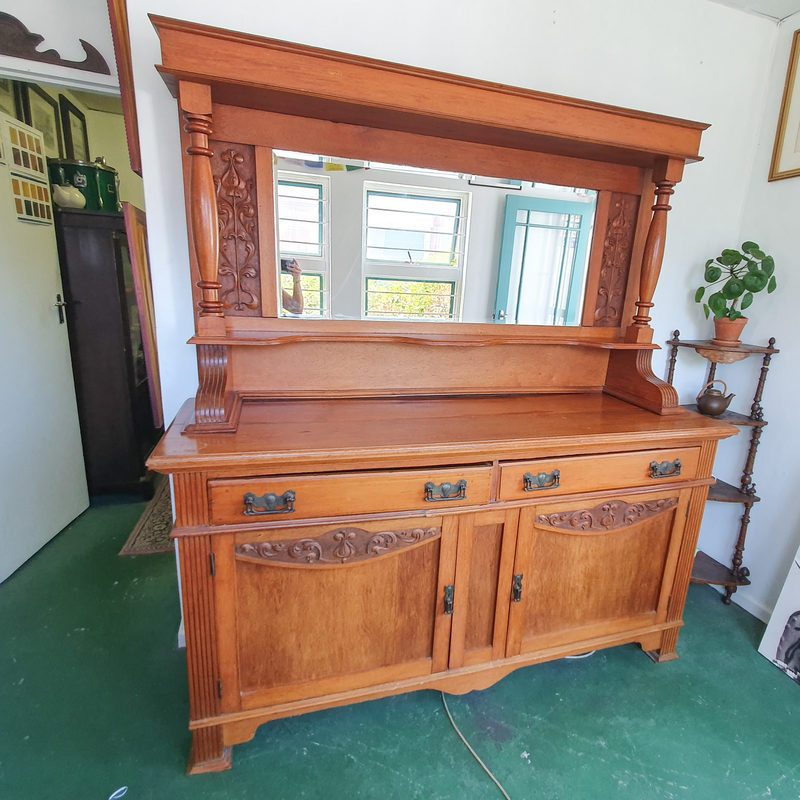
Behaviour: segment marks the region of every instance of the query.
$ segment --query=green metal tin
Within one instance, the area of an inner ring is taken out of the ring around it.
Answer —
[[[119,199],[119,180],[117,171],[106,164],[102,157],[93,162],[62,159],[48,159],[48,168],[51,183],[63,186],[68,185],[77,187],[86,199],[86,209],[90,210],[115,213],[121,211],[121,205]]]

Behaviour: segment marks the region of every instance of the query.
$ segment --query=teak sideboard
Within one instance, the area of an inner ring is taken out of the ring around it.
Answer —
[[[681,409],[674,389],[652,373],[650,311],[663,256],[669,199],[686,163],[697,159],[703,125],[154,17],[162,48],[162,74],[179,102],[194,297],[199,386],[150,458],[149,467],[172,475],[185,624],[193,743],[188,770],[200,773],[230,768],[232,746],[251,739],[260,723],[324,708],[426,688],[458,693],[485,688],[519,667],[618,644],[637,642],[655,662],[673,660],[717,441],[736,432],[734,427]],[[280,319],[272,148],[581,186],[597,190],[597,206],[582,320],[579,328],[442,323]]]

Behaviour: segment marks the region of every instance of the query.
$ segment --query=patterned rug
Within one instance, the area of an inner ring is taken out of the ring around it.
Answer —
[[[173,523],[169,484],[169,480],[164,479],[160,483],[155,493],[129,537],[119,555],[135,555],[170,552],[175,550],[170,535]]]

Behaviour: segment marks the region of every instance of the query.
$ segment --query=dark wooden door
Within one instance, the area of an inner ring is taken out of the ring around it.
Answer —
[[[55,217],[60,263],[65,296],[70,346],[87,476],[90,493],[131,490],[142,487],[140,480],[146,473],[144,462],[160,433],[153,421],[139,319],[123,215],[60,210]]]

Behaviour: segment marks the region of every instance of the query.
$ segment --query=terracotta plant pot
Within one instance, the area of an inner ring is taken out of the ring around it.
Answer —
[[[710,341],[714,344],[722,346],[737,347],[741,344],[739,337],[749,318],[743,317],[733,320],[728,317],[714,318],[715,332],[715,337]]]

